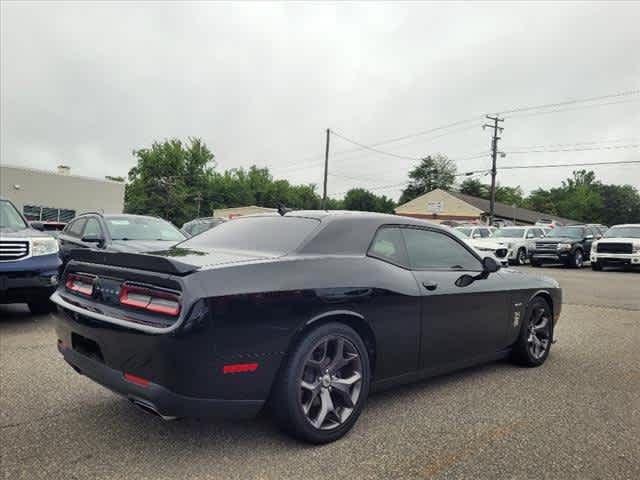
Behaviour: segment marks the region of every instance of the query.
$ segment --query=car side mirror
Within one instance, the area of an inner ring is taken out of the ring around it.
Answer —
[[[99,245],[101,245],[104,241],[104,237],[103,239],[100,235],[92,234],[87,234],[81,238],[81,241],[87,243],[95,243]]]
[[[485,257],[482,261],[483,268],[484,272],[488,274],[491,273],[495,273],[496,272],[501,268],[500,265],[494,258],[490,257]]]
[[[35,221],[30,223],[31,228],[41,231],[44,231],[44,225],[43,223],[38,221]]]

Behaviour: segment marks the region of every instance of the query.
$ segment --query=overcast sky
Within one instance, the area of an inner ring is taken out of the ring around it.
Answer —
[[[258,164],[293,182],[321,184],[325,128],[329,128],[367,145],[496,111],[640,89],[640,2],[566,3],[356,3],[344,4],[112,2],[84,4],[80,2],[1,2],[1,163],[53,170],[60,162],[71,166],[73,173],[91,176],[125,175],[135,163],[130,151],[169,137],[201,136],[215,154],[220,169]],[[507,155],[498,165],[542,164],[640,159],[640,148],[616,148],[640,143],[640,95],[629,95],[581,105],[560,113],[507,117],[500,147],[507,152],[534,146],[562,144],[554,149],[617,147],[603,150]],[[331,157],[329,180],[329,194],[338,194],[353,186],[374,187],[403,182],[413,161],[363,151]],[[440,152],[459,160],[489,151],[490,133],[480,128],[481,120],[378,147],[402,156],[417,157]],[[499,171],[500,184],[521,185],[525,191],[558,185],[573,168]],[[599,178],[608,183],[631,183],[640,189],[640,165],[593,167]],[[490,167],[488,156],[458,161],[459,172]],[[332,152],[354,147],[334,136]],[[375,190],[397,198],[399,188]]]

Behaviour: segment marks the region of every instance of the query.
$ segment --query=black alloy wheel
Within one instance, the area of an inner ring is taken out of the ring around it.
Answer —
[[[517,253],[516,258],[516,264],[519,265],[524,265],[526,261],[526,251],[524,248],[520,248]]]
[[[350,430],[362,410],[367,398],[369,387],[370,367],[367,349],[363,341],[355,331],[346,325],[338,323],[329,323],[321,326],[307,334],[293,349],[275,385],[271,404],[274,415],[278,423],[284,430],[298,438],[313,443],[327,443],[338,439]]]
[[[583,267],[584,263],[584,260],[583,253],[581,249],[576,249],[574,253],[571,256],[571,266],[578,269]]]
[[[515,362],[529,367],[535,367],[543,364],[548,356],[550,351],[553,335],[553,320],[550,307],[546,301],[542,298],[538,297],[533,300],[528,309],[527,316],[522,324],[518,339],[512,350],[512,356]]]
[[[300,404],[309,422],[316,428],[324,430],[330,430],[338,427],[346,421],[352,413],[360,395],[362,383],[362,364],[359,353],[353,343],[345,337],[339,336],[329,336],[322,339],[312,350],[307,357],[300,381]]]

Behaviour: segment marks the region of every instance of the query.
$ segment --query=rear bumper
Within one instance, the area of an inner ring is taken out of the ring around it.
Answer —
[[[190,397],[178,394],[160,385],[150,382],[145,385],[140,385],[125,379],[123,372],[113,369],[98,361],[77,352],[62,342],[58,342],[58,349],[65,359],[75,370],[116,393],[121,395],[140,406],[153,411],[165,419],[180,417],[204,417],[249,418],[255,416],[264,405],[264,400],[233,400]]]

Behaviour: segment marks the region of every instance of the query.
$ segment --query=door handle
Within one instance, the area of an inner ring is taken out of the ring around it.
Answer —
[[[424,281],[422,284],[427,290],[432,291],[436,290],[438,284],[432,281]]]

